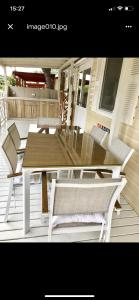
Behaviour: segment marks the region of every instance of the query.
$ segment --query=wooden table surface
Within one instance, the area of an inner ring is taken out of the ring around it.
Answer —
[[[23,167],[36,168],[48,168],[61,166],[65,166],[72,165],[72,161],[69,156],[62,143],[60,140],[59,136],[54,134],[50,134],[44,135],[46,134],[33,133],[29,133],[25,152],[23,162]]]
[[[49,134],[29,133],[23,161],[23,168],[46,168],[50,169],[54,167],[58,168],[63,167],[63,168],[71,166],[72,167],[86,166],[91,167],[103,165],[121,165],[119,161],[108,151],[101,146],[96,143],[90,135],[86,134],[80,134],[76,136],[67,136],[55,134]]]

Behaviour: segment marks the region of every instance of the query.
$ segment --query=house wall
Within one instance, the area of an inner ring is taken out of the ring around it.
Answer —
[[[89,109],[87,111],[86,123],[85,130],[86,132],[90,132],[92,128],[93,125],[97,125],[97,123],[99,123],[105,126],[106,127],[110,128],[111,123],[111,119],[101,115],[94,112]]]
[[[130,159],[127,164],[124,171],[125,171],[128,183],[127,184],[123,191],[123,193],[125,197],[130,204],[136,211],[139,215],[139,101],[138,99],[138,103],[135,109],[134,120],[132,124],[130,125],[124,124],[126,123],[121,123],[120,127],[119,128],[119,138],[120,138],[132,148],[136,150],[135,151]],[[112,119],[108,117],[102,115],[92,110],[92,106],[95,96],[96,74],[97,58],[95,58],[93,62],[92,73],[92,81],[90,90],[90,94],[88,98],[87,109],[87,113],[85,129],[88,132],[90,132],[93,125],[100,123],[105,126],[109,128],[111,127],[111,125]],[[125,96],[127,95],[128,87],[128,83],[126,88],[126,85],[125,88]],[[137,69],[136,64],[134,68],[136,75],[138,71]],[[128,91],[130,101],[132,96],[132,95]],[[127,114],[126,110],[124,112],[123,110],[123,117]],[[132,83],[135,83],[136,78],[135,80],[134,77]],[[124,99],[123,98],[123,94],[122,93],[120,98]],[[127,109],[128,106],[126,104],[126,109]],[[125,79],[124,82],[128,82]],[[131,102],[131,100],[129,104],[130,107]],[[138,82],[137,85],[139,86]]]
[[[136,211],[139,215],[139,104],[138,102],[134,119],[133,124],[130,126],[123,124],[121,124],[119,135],[119,136],[122,140],[133,148],[135,149],[135,151],[129,161],[125,168],[126,178],[127,176],[128,183],[124,189],[123,193],[125,197],[131,205]]]

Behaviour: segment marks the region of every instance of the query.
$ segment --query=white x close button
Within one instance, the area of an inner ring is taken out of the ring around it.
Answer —
[[[13,24],[8,24],[8,30],[11,29],[13,30]]]

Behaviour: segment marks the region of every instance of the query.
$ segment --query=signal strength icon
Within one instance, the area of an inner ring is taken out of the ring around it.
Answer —
[[[122,6],[118,6],[117,8],[120,12],[123,8]]]
[[[114,7],[110,8],[107,10],[112,11],[116,10],[116,7]]]

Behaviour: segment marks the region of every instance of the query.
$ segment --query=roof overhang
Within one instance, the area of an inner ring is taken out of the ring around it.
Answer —
[[[0,57],[0,65],[4,66],[19,67],[28,67],[43,68],[41,67],[49,68],[58,69],[62,67],[62,65],[66,63],[70,58],[64,58],[60,57],[56,58],[46,58],[40,57],[42,58],[36,57],[37,58],[33,57]]]
[[[45,84],[46,79],[45,81],[45,77],[43,73],[42,74],[40,73],[31,73],[23,72],[13,71],[12,73],[13,75],[18,77],[22,79],[23,80],[31,82],[44,82]]]

